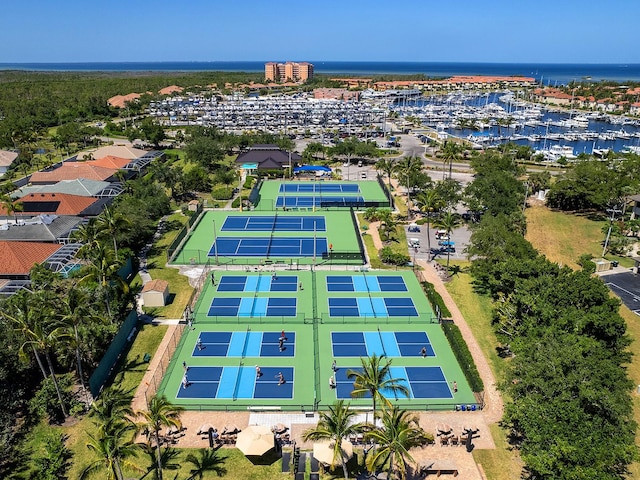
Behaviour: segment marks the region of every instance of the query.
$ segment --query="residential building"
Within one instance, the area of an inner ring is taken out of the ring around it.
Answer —
[[[269,62],[265,64],[265,80],[270,81],[285,82],[290,80],[297,82],[304,82],[313,78],[314,67],[311,63],[305,62],[289,62],[283,63]]]
[[[291,161],[293,167],[303,158],[300,155],[283,151],[276,145],[268,144],[258,144],[250,147],[248,151],[240,154],[236,160],[236,164],[257,164],[259,170],[272,169],[279,169],[288,167]]]

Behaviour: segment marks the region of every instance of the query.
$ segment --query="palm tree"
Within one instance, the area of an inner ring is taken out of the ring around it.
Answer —
[[[411,182],[413,176],[422,171],[424,167],[422,161],[419,157],[411,156],[404,156],[395,165],[394,172],[400,184],[404,184],[407,189],[407,195],[408,217],[411,218],[411,201],[410,196],[412,188],[416,186]]]
[[[79,328],[86,320],[98,321],[102,318],[91,313],[89,307],[87,291],[74,285],[72,285],[60,303],[60,320],[64,327],[68,332],[69,342],[75,351],[77,373],[83,387],[85,387],[84,376],[80,349],[82,344],[79,333]]]
[[[462,146],[458,143],[451,141],[445,141],[444,145],[441,151],[441,153],[443,160],[443,179],[444,177],[444,168],[448,162],[449,165],[449,178],[453,177],[452,176],[452,165],[455,160],[459,159],[462,152]]]
[[[348,479],[348,472],[346,464],[345,454],[341,446],[342,440],[361,431],[361,426],[352,422],[358,413],[349,409],[349,403],[345,404],[343,400],[339,400],[329,407],[329,412],[319,412],[319,421],[316,427],[306,430],[303,434],[304,441],[329,441],[333,446],[333,460],[331,464],[331,468],[335,468],[335,464],[338,458],[342,466],[345,479]]]
[[[187,480],[203,479],[205,472],[211,471],[215,472],[218,476],[222,476],[226,474],[227,470],[221,465],[225,459],[218,456],[218,450],[202,448],[198,450],[198,456],[192,453],[188,454],[185,460],[194,466],[189,471],[190,475]]]
[[[128,290],[128,284],[117,274],[123,263],[115,259],[115,254],[112,249],[103,243],[97,243],[90,252],[91,262],[83,267],[81,271],[84,275],[79,279],[78,285],[83,285],[89,283],[96,283],[102,291],[105,298],[106,309],[109,317],[111,319],[111,312],[109,291],[114,283],[126,293]]]
[[[112,424],[116,424],[133,416],[133,411],[131,407],[133,396],[131,391],[126,391],[114,386],[104,389],[99,398],[93,403],[89,412],[89,416],[94,418],[94,422],[99,430],[110,431],[112,427]]]
[[[378,211],[378,220],[380,221],[380,225],[379,230],[381,234],[381,240],[384,235],[385,241],[389,241],[393,235],[396,230],[397,222],[394,217],[391,211],[385,208]]]
[[[80,476],[80,480],[83,480],[89,476],[97,472],[102,472],[107,475],[103,477],[109,480],[123,480],[124,478],[122,471],[122,466],[142,472],[144,471],[129,459],[135,458],[140,447],[134,443],[133,438],[135,431],[135,427],[131,422],[125,421],[118,422],[114,422],[108,430],[99,430],[97,435],[88,434],[90,441],[86,444],[87,448],[96,454],[99,458],[94,461],[84,468]]]
[[[14,216],[14,220],[17,226],[18,223],[16,213],[23,211],[23,202],[15,202],[12,197],[8,194],[0,194],[0,204],[7,214],[7,216]]]
[[[96,219],[91,219],[88,223],[79,226],[71,235],[71,239],[83,244],[78,253],[79,258],[89,259],[92,251],[98,244],[100,235]]]
[[[461,224],[461,218],[457,213],[453,213],[449,211],[444,214],[433,223],[440,228],[447,231],[447,237],[450,238],[451,232]],[[447,248],[447,269],[449,268],[450,256],[450,248]]]
[[[378,468],[387,466],[389,479],[393,473],[397,473],[400,479],[405,479],[407,471],[407,463],[415,463],[413,458],[409,452],[411,448],[423,445],[433,439],[419,426],[417,417],[407,411],[400,409],[396,406],[383,409],[381,418],[382,428],[370,428],[365,434],[365,439],[377,445],[373,453],[367,457],[367,468],[371,473]]]
[[[146,432],[147,438],[154,441],[156,448],[156,459],[157,463],[158,479],[162,480],[162,458],[161,451],[160,432],[163,427],[181,427],[180,416],[184,409],[169,402],[165,395],[161,396],[155,395],[149,401],[147,410],[139,411],[135,413],[142,417],[143,421],[137,425],[137,430]]]
[[[385,390],[393,393],[408,396],[410,392],[406,386],[401,383],[404,379],[392,378],[390,370],[391,360],[387,359],[385,355],[379,356],[375,354],[370,357],[361,357],[362,370],[355,370],[351,369],[347,371],[347,377],[354,380],[354,389],[350,395],[355,398],[361,398],[368,394],[372,395],[374,416],[376,413],[376,405],[378,397],[389,404],[389,402],[381,392]]]
[[[118,260],[117,235],[126,231],[131,224],[129,220],[121,214],[115,212],[107,206],[97,218],[98,231],[102,234],[107,234],[112,238],[116,261]]]
[[[387,177],[388,181],[388,187],[390,202],[390,208],[392,207],[391,202],[391,183],[390,183],[392,175],[395,169],[395,164],[397,159],[393,158],[387,159],[382,159],[377,162],[374,167],[377,171],[383,171]]]
[[[19,357],[23,359],[28,358],[27,349],[33,353],[43,374],[44,378],[50,376],[55,388],[63,415],[67,417],[68,415],[55,372],[50,352],[58,343],[66,338],[66,333],[59,322],[55,320],[50,301],[45,292],[34,292],[23,291],[16,295],[16,299],[0,312],[0,316],[10,322],[16,332],[22,336],[23,342],[18,351]],[[47,360],[48,373],[44,366],[41,355]]]
[[[428,259],[430,262],[431,256],[430,231],[431,213],[438,211],[443,205],[443,201],[435,190],[431,189],[420,193],[416,198],[416,202],[422,212],[426,214],[427,235],[428,249]]]

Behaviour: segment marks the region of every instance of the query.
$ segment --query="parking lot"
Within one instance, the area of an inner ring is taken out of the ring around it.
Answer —
[[[628,308],[636,314],[640,316],[640,281],[637,274],[630,271],[602,275],[601,278],[608,288],[616,294]]]
[[[431,252],[429,256],[429,243],[427,239],[427,224],[424,225],[418,225],[419,231],[409,231],[413,229],[407,224],[405,228],[408,243],[412,243],[412,239],[419,240],[419,247],[409,247],[409,254],[413,259],[420,260],[426,260],[430,259],[441,260],[447,258],[446,245],[439,245],[439,242],[446,242],[447,238],[436,238],[437,228],[432,225],[429,229]],[[465,252],[466,248],[470,241],[471,231],[464,225],[451,232],[451,236],[448,241],[451,242],[451,247],[455,250],[448,252],[449,258],[453,260],[466,260],[467,257]]]

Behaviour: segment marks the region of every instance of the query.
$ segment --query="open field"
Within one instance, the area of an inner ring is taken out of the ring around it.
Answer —
[[[573,268],[578,268],[577,261],[582,254],[591,254],[595,258],[602,258],[602,246],[605,236],[602,232],[602,228],[606,225],[606,221],[592,220],[586,216],[554,211],[544,206],[534,206],[526,210],[527,224],[527,230],[526,239],[539,251],[545,254],[548,259],[563,265],[567,265]],[[629,258],[609,254],[605,258],[619,261],[621,266],[632,267],[634,262]]]

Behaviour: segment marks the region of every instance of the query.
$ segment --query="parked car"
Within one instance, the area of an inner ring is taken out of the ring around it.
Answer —
[[[451,247],[455,245],[455,242],[448,240],[441,240],[437,242],[439,246],[444,246],[448,247],[451,246]]]
[[[436,239],[448,239],[449,235],[447,231],[448,230],[444,230],[440,229],[441,230],[437,230],[435,234]]]
[[[420,228],[417,224],[413,223],[411,223],[408,227],[408,231],[411,232],[420,232]]]

